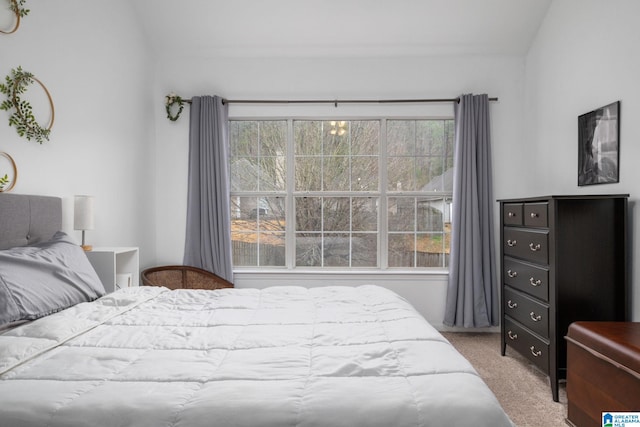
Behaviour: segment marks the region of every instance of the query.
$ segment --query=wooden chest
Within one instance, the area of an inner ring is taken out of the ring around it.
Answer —
[[[566,338],[567,344],[567,378],[568,422],[576,427],[602,426],[602,412],[640,412],[640,323],[634,322],[575,322],[570,325]]]

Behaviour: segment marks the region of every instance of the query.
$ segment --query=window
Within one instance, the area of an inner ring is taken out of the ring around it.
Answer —
[[[299,120],[230,120],[231,170],[231,205],[233,258],[235,267],[328,268],[410,268],[422,267],[443,268],[448,266],[453,168],[453,119]]]

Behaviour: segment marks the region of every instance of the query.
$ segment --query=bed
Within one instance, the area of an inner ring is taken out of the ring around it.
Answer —
[[[513,426],[496,399],[471,366],[407,301],[389,290],[375,286],[306,288],[286,286],[263,289],[174,290],[158,287],[127,288],[105,295],[83,259],[87,257],[60,230],[60,199],[46,197],[0,194],[0,304],[9,305],[6,300],[34,294],[22,288],[49,286],[64,294],[68,286],[74,289],[58,307],[46,307],[36,314],[38,304],[51,304],[50,298],[17,309],[26,320],[4,315],[5,331],[0,334],[0,424],[4,426],[214,426],[485,426],[490,427]],[[41,274],[31,281],[30,273],[15,274],[11,257],[19,257],[18,268],[40,269],[39,262],[56,264],[45,285]],[[65,252],[58,260],[56,251]]]

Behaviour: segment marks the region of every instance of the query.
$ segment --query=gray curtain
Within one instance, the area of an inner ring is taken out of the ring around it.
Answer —
[[[478,327],[498,326],[499,322],[498,286],[496,280],[496,259],[494,247],[493,216],[494,201],[492,191],[489,115],[489,101],[487,95],[474,95],[467,94],[462,96],[455,106],[455,140],[453,208],[450,262],[444,324],[449,326]]]
[[[230,209],[229,143],[228,138],[228,106],[222,102],[222,98],[215,96],[193,97],[190,112],[188,199],[184,264],[201,268],[213,272],[229,281],[233,281],[231,250]]]

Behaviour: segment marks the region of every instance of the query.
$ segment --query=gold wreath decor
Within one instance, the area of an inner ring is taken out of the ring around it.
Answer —
[[[5,34],[11,34],[17,31],[18,27],[19,27],[21,18],[26,16],[30,11],[30,10],[23,7],[26,0],[9,0],[10,4],[9,8],[15,15],[15,23],[14,27],[10,30],[6,31],[0,29],[0,33]]]
[[[9,126],[15,126],[18,134],[28,140],[35,139],[38,143],[42,144],[43,140],[49,140],[50,131],[53,125],[55,114],[54,105],[50,93],[41,81],[35,78],[33,74],[25,71],[24,72],[20,66],[16,69],[12,69],[11,74],[5,77],[5,84],[0,84],[0,92],[6,95],[7,99],[0,104],[0,110],[8,111],[15,108],[9,119]],[[51,117],[49,125],[46,128],[41,126],[36,120],[31,106],[29,102],[21,99],[19,96],[26,92],[27,87],[34,82],[38,83],[44,91],[47,96],[51,110]]]
[[[9,175],[5,174],[4,176],[0,176],[0,192],[9,192],[15,185],[17,181],[18,173],[16,165],[13,159],[9,154],[4,152],[0,152],[0,156],[2,156],[8,159],[12,166],[13,172],[13,179],[9,179]]]
[[[183,110],[183,104],[184,102],[181,97],[173,93],[169,93],[165,98],[165,106],[167,114],[167,118],[172,121],[176,121],[179,117]],[[172,108],[176,103],[179,107],[176,115],[172,114]]]

